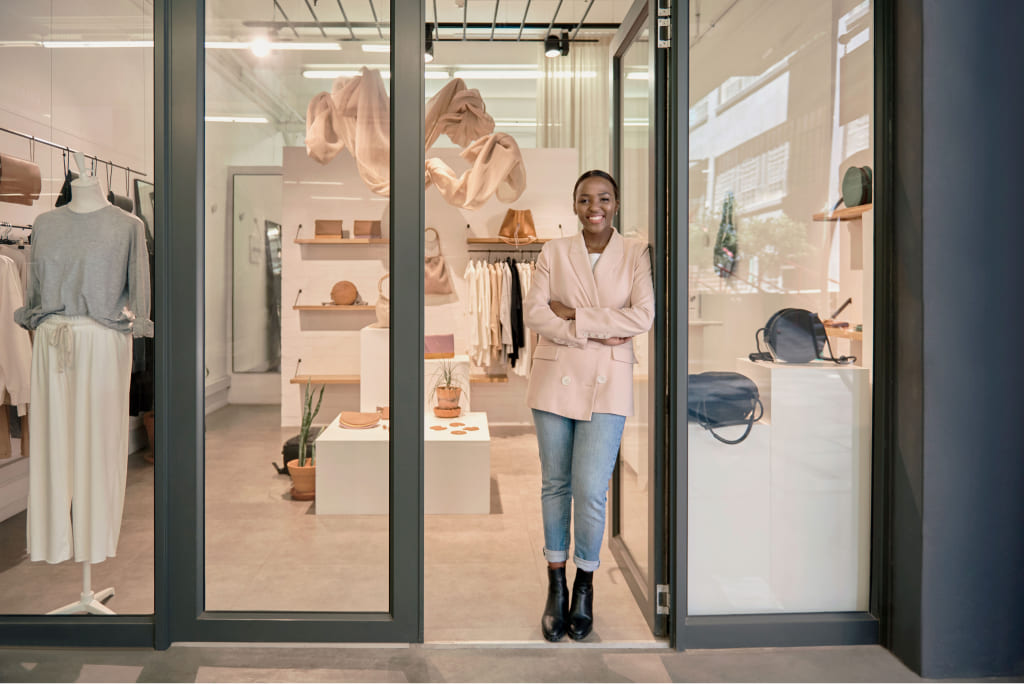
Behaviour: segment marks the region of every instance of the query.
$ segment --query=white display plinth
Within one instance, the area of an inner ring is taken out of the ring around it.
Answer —
[[[389,383],[389,328],[378,328],[374,324],[360,329],[360,412],[374,412],[378,406],[388,405]],[[456,376],[462,380],[463,391],[460,398],[460,406],[464,414],[471,410],[470,399],[470,365],[468,355],[457,355],[451,359],[424,359],[424,405],[429,412],[434,403],[431,393],[436,373],[442,361],[450,361],[454,363]]]
[[[430,416],[425,419],[424,448],[424,511],[429,514],[487,514],[490,510],[490,439],[486,413],[465,413],[457,419],[443,420]],[[316,439],[317,476],[316,481],[316,514],[387,514],[389,510],[388,467],[389,431],[384,429],[384,422],[372,429],[354,430],[341,428],[336,417]],[[479,429],[460,435],[452,434],[452,430],[436,431],[429,428],[433,425],[447,425],[452,422],[460,422]]]
[[[870,519],[870,384],[868,368],[821,362],[806,364],[768,363],[737,359],[737,370],[757,383],[766,416],[746,441],[734,447],[716,442],[699,426],[689,426],[689,557],[691,561],[688,601],[690,615],[785,611],[790,612],[857,611],[868,610]]]

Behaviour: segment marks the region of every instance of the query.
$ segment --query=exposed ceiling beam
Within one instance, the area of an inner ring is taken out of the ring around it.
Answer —
[[[341,0],[336,0],[338,7],[341,12],[344,19],[346,25],[348,29],[352,40],[355,40],[356,38],[354,31],[345,11]]]
[[[309,0],[304,0],[306,6],[309,12],[315,21],[314,26],[319,28],[320,31],[324,38],[327,38],[327,35],[324,29],[324,27],[319,20],[312,6],[310,5]]]
[[[570,39],[574,40],[580,29],[583,25],[589,12],[594,4],[595,0],[591,0],[587,7],[577,26]]]
[[[383,34],[375,8],[373,0],[368,0],[371,10],[375,25],[378,33],[378,37],[383,38]],[[436,3],[435,5],[435,14],[436,12]]]
[[[578,29],[585,30],[616,30],[620,27],[620,23],[608,22],[580,23],[568,22],[559,22],[550,25],[546,23],[531,23],[521,24],[517,22],[500,22],[496,24],[496,30],[514,30],[522,28],[526,30],[543,30],[549,28],[572,30]],[[350,26],[357,29],[375,29],[379,26],[389,28],[391,24],[383,22],[379,23],[354,21],[347,23],[343,21],[292,21],[291,24],[298,28],[307,28],[346,29]],[[289,28],[287,23],[280,21],[247,20],[242,22],[245,27],[260,28],[266,28],[279,30]],[[441,22],[434,25],[440,29],[453,30],[462,30],[464,25],[460,22]],[[492,25],[486,22],[469,22],[465,25],[467,30],[478,29],[490,30]]]
[[[517,40],[520,40],[525,26],[527,17],[530,7],[532,0],[527,0],[527,1],[521,23],[520,22],[519,32],[517,36]]]
[[[289,18],[279,3],[278,0],[274,0],[274,5],[276,9],[280,12],[285,22],[292,31],[297,39],[301,37],[295,27],[290,22]]]

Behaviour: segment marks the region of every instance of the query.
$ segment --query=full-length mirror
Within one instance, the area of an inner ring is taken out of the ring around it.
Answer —
[[[280,371],[281,268],[282,178],[278,167],[263,169],[232,170],[228,178],[230,212],[226,215],[231,225],[232,247],[232,369],[234,373],[267,373]]]

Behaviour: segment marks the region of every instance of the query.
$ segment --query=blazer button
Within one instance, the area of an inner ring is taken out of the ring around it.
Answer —
[[[569,376],[563,376],[562,380],[562,384],[564,385],[568,385],[572,382]]]
[[[599,384],[604,384],[606,381],[606,377],[602,375],[599,375],[596,379]]]

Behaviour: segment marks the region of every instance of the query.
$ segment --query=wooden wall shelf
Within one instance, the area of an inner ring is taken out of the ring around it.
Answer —
[[[813,215],[813,221],[835,221],[833,220],[847,221],[860,218],[863,213],[872,209],[873,205],[871,203],[850,208],[843,208],[831,213],[820,212]]]
[[[304,385],[308,382],[312,385],[326,385],[359,384],[361,378],[357,375],[298,375],[290,378],[290,384]]]
[[[497,237],[489,238],[472,237],[466,239],[467,244],[477,244],[500,245],[511,247],[518,247],[513,243],[509,243]],[[542,244],[547,242],[552,238],[539,238],[531,242],[525,242],[517,246],[520,247],[527,247],[533,244]]]
[[[359,384],[360,380],[360,375],[298,375],[290,378],[290,384],[304,385],[308,382],[312,385],[340,385]],[[472,375],[470,379],[471,383],[508,383],[508,376],[500,376]]]
[[[863,341],[863,332],[854,330],[849,328],[839,328],[827,326],[825,329],[829,337],[849,339],[856,341]]]
[[[376,309],[375,305],[294,305],[292,308],[297,311],[372,311]]]
[[[384,238],[344,238],[329,236],[321,236],[312,238],[295,238],[294,243],[302,245],[355,245],[378,244],[388,244],[390,239]]]

